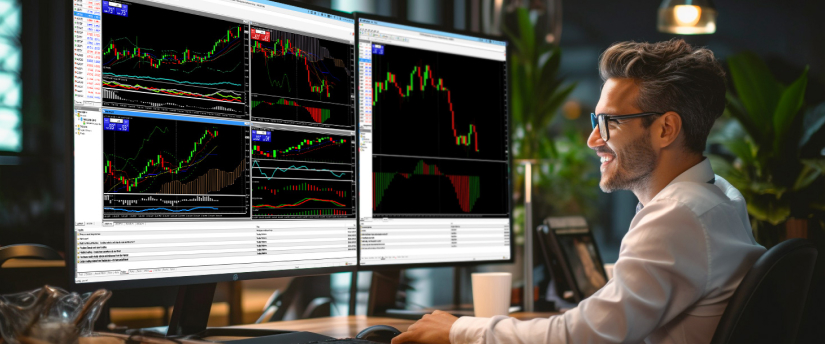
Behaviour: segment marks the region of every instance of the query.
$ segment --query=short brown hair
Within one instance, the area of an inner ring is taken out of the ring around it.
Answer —
[[[681,39],[672,39],[668,41],[654,43],[622,42],[613,44],[601,55],[599,65],[600,74],[603,80],[611,78],[628,78],[636,80],[639,86],[639,94],[635,105],[644,112],[659,112],[676,111],[682,118],[686,149],[700,154],[704,151],[708,134],[716,119],[722,115],[726,104],[725,95],[726,90],[723,70],[711,51],[705,48],[695,48]],[[648,128],[658,116],[644,118],[643,125]]]

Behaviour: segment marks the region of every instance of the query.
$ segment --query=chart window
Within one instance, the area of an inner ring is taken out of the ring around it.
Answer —
[[[354,72],[354,21],[350,18],[269,1],[196,0],[124,1],[74,0],[75,43],[73,132],[74,142],[74,230],[76,283],[84,283],[357,265],[355,97]]]
[[[359,142],[360,178],[361,264],[365,265],[510,260],[510,172],[508,138],[506,46],[503,42],[360,18],[358,47],[359,81]]]

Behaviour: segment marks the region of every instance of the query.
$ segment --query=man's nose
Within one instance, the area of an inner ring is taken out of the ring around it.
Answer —
[[[587,141],[587,145],[592,149],[596,149],[594,148],[597,147],[605,145],[605,142],[601,137],[598,125],[591,132],[589,137]]]

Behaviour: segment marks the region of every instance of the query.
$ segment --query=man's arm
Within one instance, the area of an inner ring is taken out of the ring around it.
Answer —
[[[522,321],[507,317],[482,318],[464,317],[454,322],[448,331],[444,329],[447,321],[438,316],[434,319],[445,320],[435,325],[430,321],[415,323],[415,333],[402,337],[392,343],[416,342],[427,343],[430,338],[442,338],[448,333],[452,344],[471,343],[638,343],[648,336],[652,331],[676,317],[700,299],[708,282],[708,247],[705,230],[690,210],[674,201],[660,200],[647,206],[634,218],[631,229],[623,240],[619,258],[614,268],[614,278],[596,293],[565,314],[545,319]]]

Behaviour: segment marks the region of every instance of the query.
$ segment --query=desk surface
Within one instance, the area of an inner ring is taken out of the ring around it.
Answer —
[[[392,326],[403,332],[416,321],[411,320],[381,317],[370,317],[358,315],[360,316],[343,316],[275,322],[260,324],[236,326],[240,328],[271,329],[314,332],[320,334],[336,338],[349,338],[354,337],[362,330],[370,326],[377,325],[387,325]],[[537,318],[546,318],[561,313],[531,313],[519,312],[510,315],[521,320],[527,320]],[[228,338],[209,338],[213,340],[228,340]]]

